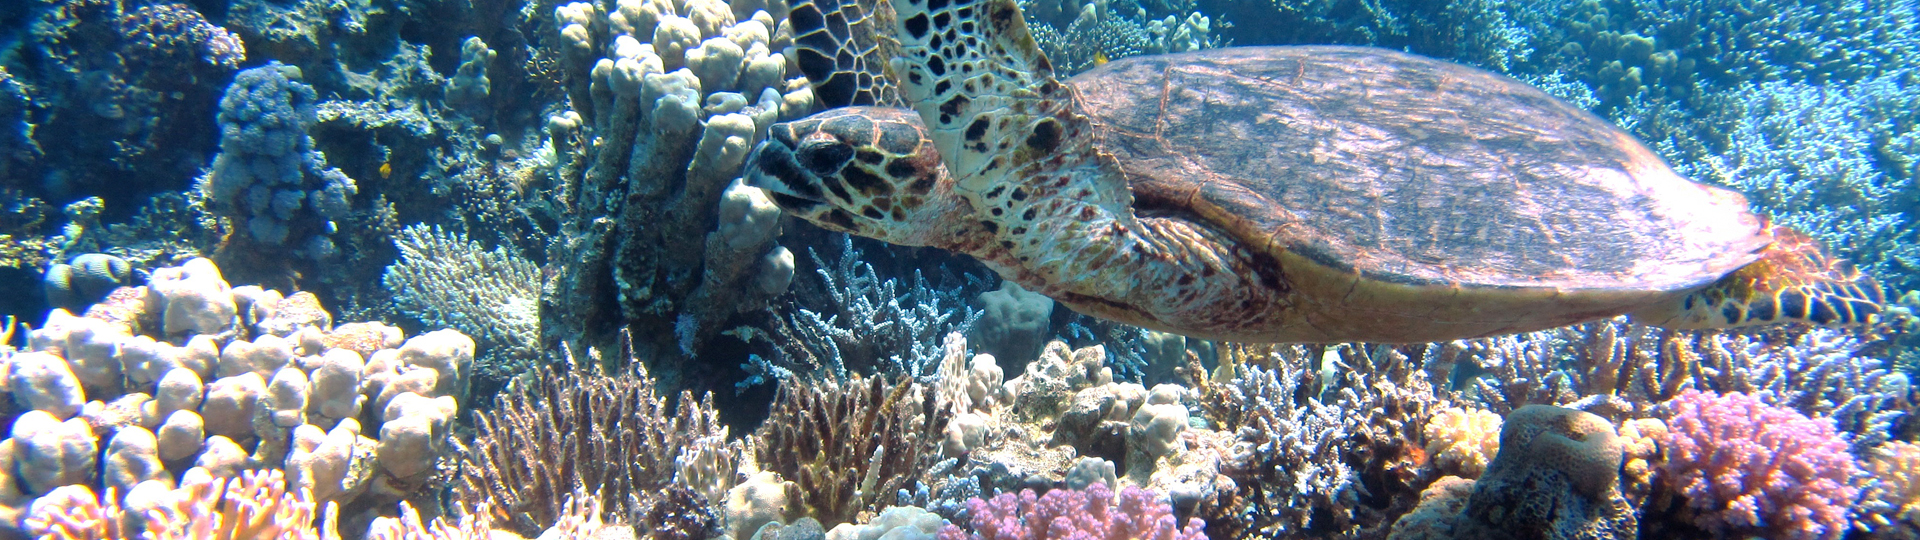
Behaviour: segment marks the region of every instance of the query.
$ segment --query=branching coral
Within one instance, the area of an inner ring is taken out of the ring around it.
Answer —
[[[1452,376],[1456,371],[1475,375],[1456,379],[1464,394],[1478,399],[1494,412],[1508,412],[1526,404],[1552,404],[1625,417],[1652,417],[1651,407],[1690,389],[1747,393],[1769,404],[1789,406],[1809,416],[1833,419],[1842,430],[1851,434],[1855,450],[1868,449],[1892,436],[1897,420],[1914,412],[1906,395],[1911,387],[1906,375],[1888,370],[1881,359],[1861,355],[1868,342],[1847,330],[1801,329],[1765,333],[1679,332],[1632,324],[1618,319],[1535,333],[1430,345],[1422,352],[1429,369]]]
[[[989,499],[975,499],[969,502],[971,518],[972,535],[952,524],[942,529],[938,537],[942,540],[1203,540],[1204,522],[1192,517],[1183,526],[1173,514],[1171,507],[1150,491],[1131,486],[1125,487],[1117,497],[1107,485],[1096,483],[1084,490],[1056,489],[1039,496],[1029,489],[1016,494],[1008,493]]]
[[[1915,89],[1908,75],[1890,75],[1846,83],[1771,81],[1743,84],[1713,97],[1713,114],[1705,118],[1726,136],[1724,148],[1681,164],[1678,170],[1699,180],[1726,185],[1752,198],[1757,210],[1772,216],[1776,221],[1809,233],[1897,291],[1920,289],[1920,209],[1920,184],[1912,157],[1920,151],[1920,111],[1920,90]]]
[[[775,472],[795,483],[798,491],[790,495],[807,514],[829,527],[842,523],[864,521],[891,503],[901,489],[912,485],[938,459],[941,437],[951,413],[939,407],[931,389],[910,380],[890,384],[880,377],[853,377],[846,381],[789,381],[782,389],[765,424],[754,435],[755,458],[762,470]]]
[[[1201,386],[1208,415],[1239,437],[1226,473],[1240,485],[1239,493],[1208,518],[1210,525],[1224,531],[1246,530],[1265,535],[1305,533],[1351,537],[1385,531],[1394,517],[1411,509],[1418,500],[1418,469],[1425,461],[1420,432],[1442,401],[1434,395],[1423,370],[1399,351],[1383,346],[1343,346],[1339,348],[1297,346],[1244,346],[1225,355],[1219,372]]]
[[[697,401],[691,393],[682,393],[676,408],[654,393],[654,381],[637,362],[631,373],[615,376],[573,372],[558,374],[542,370],[500,397],[494,410],[477,416],[472,466],[464,469],[459,494],[469,504],[487,503],[501,524],[529,533],[549,527],[566,514],[567,497],[577,486],[610,505],[609,516],[646,512],[639,501],[650,501],[669,486],[689,484],[681,464],[706,461],[692,457],[695,441],[727,438],[727,429],[720,424],[709,397]],[[740,447],[723,445],[718,456],[705,458],[725,465],[736,461]]]
[[[1667,403],[1670,436],[1666,472],[1697,513],[1699,524],[1717,532],[1764,535],[1771,538],[1838,539],[1849,526],[1851,509],[1858,491],[1851,482],[1858,471],[1844,439],[1829,421],[1809,418],[1791,409],[1766,404],[1754,397],[1738,393],[1720,394],[1690,391]]]
[[[137,538],[160,540],[238,540],[266,538],[297,540],[320,540],[320,533],[314,529],[315,505],[306,489],[289,489],[280,470],[246,471],[233,478],[216,477],[200,467],[187,470],[178,488],[170,488],[171,482],[154,481],[127,494],[125,506],[112,488],[96,497],[90,488],[72,485],[55,492],[25,520],[26,528],[34,534],[61,540]]]
[[[1885,538],[1909,538],[1920,537],[1920,444],[1896,441],[1884,444],[1872,450],[1861,465],[1868,478],[1856,514],[1856,527],[1861,530],[1880,530]]]
[[[962,287],[933,287],[917,269],[911,285],[880,275],[871,264],[864,261],[848,235],[841,235],[841,256],[831,265],[810,249],[820,281],[820,312],[791,304],[785,317],[775,316],[771,336],[779,336],[776,359],[754,357],[744,367],[756,376],[747,384],[791,377],[844,379],[851,373],[871,374],[882,377],[909,376],[924,382],[931,381],[943,356],[940,338],[954,332],[965,332],[983,315],[964,300],[967,291]],[[759,331],[749,330],[749,334],[769,337]]]

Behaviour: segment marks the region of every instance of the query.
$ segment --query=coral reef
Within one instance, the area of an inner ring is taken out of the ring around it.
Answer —
[[[1467,409],[1448,407],[1435,412],[1422,431],[1426,439],[1425,453],[1442,472],[1471,479],[1479,477],[1499,450],[1499,436],[1502,420],[1499,416],[1483,409]]]
[[[577,488],[606,503],[598,517],[655,515],[663,518],[675,513],[673,506],[693,507],[693,533],[702,533],[715,525],[713,515],[698,515],[714,498],[732,488],[734,472],[744,452],[739,441],[729,441],[727,428],[718,422],[710,395],[697,401],[691,393],[681,393],[676,408],[654,393],[655,382],[641,364],[634,364],[631,372],[612,377],[591,372],[552,373],[541,369],[500,397],[494,409],[477,416],[475,437],[471,446],[472,466],[464,469],[458,495],[469,505],[488,505],[497,524],[530,534],[553,526],[570,513],[570,495]]]
[[[0,107],[17,111],[27,130],[12,125],[0,130],[0,173],[20,181],[9,185],[61,205],[93,195],[102,196],[114,216],[128,216],[155,192],[177,189],[200,168],[219,131],[208,123],[218,99],[218,85],[248,56],[240,39],[185,4],[81,0],[49,2],[20,21],[29,27],[6,57],[1,86],[12,88],[14,104]]]
[[[965,302],[963,287],[933,287],[916,268],[911,286],[896,278],[884,278],[854,247],[850,235],[841,234],[841,256],[832,264],[823,261],[815,250],[808,248],[819,278],[819,312],[796,304],[786,307],[784,316],[775,316],[767,330],[745,330],[749,339],[767,339],[776,347],[771,358],[753,355],[743,367],[752,375],[744,384],[798,377],[802,378],[827,377],[842,379],[855,372],[885,377],[906,375],[928,383],[943,356],[939,338],[953,332],[967,332],[984,313]]]
[[[1543,405],[1531,405],[1512,412],[1506,419],[1500,435],[1501,450],[1475,485],[1455,527],[1457,538],[1608,538],[1624,540],[1639,537],[1633,509],[1619,493],[1617,477],[1623,452],[1612,425],[1598,415]]]
[[[1850,524],[1851,506],[1859,490],[1852,484],[1857,469],[1844,439],[1828,421],[1812,419],[1790,409],[1773,406],[1741,393],[1719,394],[1689,391],[1668,402],[1669,441],[1666,473],[1698,514],[1699,524],[1724,533],[1762,534],[1772,538],[1839,539]]]
[[[935,407],[935,395],[928,388],[910,380],[890,383],[881,378],[853,376],[846,381],[793,382],[783,387],[765,424],[755,432],[752,445],[760,470],[774,472],[794,483],[788,495],[803,512],[826,526],[867,520],[888,506],[885,500],[918,479],[937,457],[937,440],[945,430],[950,413]]]
[[[24,412],[14,421],[4,468],[13,479],[0,499],[15,513],[64,500],[100,502],[170,488],[191,467],[214,477],[234,477],[246,470],[270,467],[312,504],[415,497],[450,451],[450,430],[473,358],[473,341],[454,331],[440,331],[405,339],[400,330],[375,323],[335,325],[310,293],[287,296],[253,286],[229,287],[212,261],[194,258],[181,266],[156,270],[148,286],[120,288],[80,317],[59,309],[28,336],[29,351],[5,355],[5,389]]]
[[[1056,489],[1038,496],[1031,490],[1002,494],[990,499],[975,499],[969,502],[971,510],[971,535],[953,524],[942,529],[938,537],[942,540],[1053,540],[1076,539],[1202,540],[1204,523],[1191,517],[1183,526],[1174,516],[1170,507],[1152,492],[1130,485],[1116,495],[1104,484],[1095,483],[1084,490]]]
[[[562,73],[571,111],[554,115],[549,123],[568,220],[560,224],[560,239],[548,248],[548,260],[567,260],[543,295],[543,308],[564,323],[546,329],[550,339],[610,343],[602,328],[624,327],[639,340],[632,345],[640,356],[661,362],[657,371],[672,381],[684,376],[680,359],[691,358],[737,314],[754,312],[785,290],[793,268],[791,253],[773,242],[779,231],[778,210],[756,190],[729,188],[747,152],[774,122],[810,113],[811,97],[780,52],[790,43],[784,2],[726,4],[715,0],[672,2],[632,0],[608,6],[582,2],[553,7],[549,39],[558,38],[550,54]],[[610,305],[577,302],[578,298],[613,298]]]
[[[1897,538],[1912,538],[1920,535],[1920,445],[1895,440],[1874,449],[1861,465],[1863,471],[1870,479],[1862,493],[1856,516],[1856,528],[1866,532],[1878,529],[1882,537]]]
[[[1207,515],[1209,526],[1223,530],[1227,536],[1305,534],[1354,537],[1384,533],[1396,516],[1414,508],[1422,488],[1419,468],[1426,464],[1422,431],[1447,401],[1435,393],[1426,371],[1405,354],[1386,346],[1317,347],[1297,346],[1246,346],[1227,352],[1213,373],[1196,377],[1208,415],[1236,438],[1223,472],[1241,487]]]
[[[222,129],[220,152],[202,186],[209,199],[256,245],[271,249],[283,249],[306,258],[328,259],[338,251],[330,235],[338,229],[335,220],[344,218],[357,188],[353,180],[327,163],[323,154],[314,150],[307,130],[314,121],[315,89],[298,81],[300,70],[276,63],[240,72],[221,100],[219,119]]]
[[[1851,435],[1855,451],[1867,449],[1894,436],[1900,421],[1920,409],[1907,396],[1913,387],[1905,374],[1887,370],[1885,360],[1862,354],[1873,338],[1836,329],[1801,329],[1785,334],[1677,332],[1628,323],[1618,319],[1529,334],[1427,345],[1422,353],[1429,369],[1451,378],[1456,370],[1475,375],[1455,381],[1465,393],[1500,414],[1528,404],[1546,404],[1597,411],[1620,417],[1655,417],[1654,406],[1690,390],[1745,393],[1769,404],[1791,407],[1805,415],[1830,419]]]
[[[1214,34],[1212,18],[1190,9],[1164,9],[1156,5],[1151,11],[1143,4],[1125,12],[1107,0],[1099,0],[1078,4],[1061,0],[1027,0],[1022,3],[1023,12],[1028,13],[1030,28],[1038,44],[1061,75],[1068,76],[1087,71],[1108,61],[1139,55],[1186,52],[1223,46],[1224,40]]]
[[[1025,538],[1439,538],[1680,536],[1920,538],[1915,465],[1914,320],[1889,309],[1889,325],[1848,331],[1772,328],[1738,332],[1674,332],[1613,320],[1526,335],[1433,344],[1238,345],[1209,343],[1053,310],[1051,301],[971,273],[961,257],[859,242],[787,220],[764,193],[735,181],[742,156],[776,123],[816,107],[792,60],[784,0],[239,0],[209,3],[56,0],[0,4],[0,308],[12,317],[1,330],[0,536],[210,538],[644,538],[650,540],[893,540]],[[1128,55],[1300,42],[1380,45],[1479,65],[1521,78],[1621,123],[1692,177],[1738,188],[1778,221],[1807,230],[1897,291],[1920,287],[1914,55],[1919,17],[1905,1],[1413,1],[1023,0],[1037,43],[1067,76]]]
[[[1507,416],[1500,434],[1500,450],[1479,481],[1450,476],[1437,480],[1422,493],[1419,505],[1394,523],[1389,537],[1398,540],[1470,538],[1638,539],[1638,524],[1632,507],[1619,493],[1617,476],[1623,454],[1622,442],[1606,420],[1590,413],[1542,405],[1528,405]]]
[[[538,300],[539,268],[503,246],[489,252],[463,234],[415,224],[402,230],[394,242],[401,254],[400,260],[388,267],[382,283],[393,292],[398,309],[432,326],[457,328],[478,338],[498,355],[511,359],[531,359],[538,345]],[[511,363],[504,360],[487,363],[497,369],[510,369]]]

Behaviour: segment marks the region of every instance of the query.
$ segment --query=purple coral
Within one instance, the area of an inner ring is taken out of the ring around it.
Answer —
[[[1829,420],[1809,418],[1792,409],[1768,405],[1743,393],[1718,394],[1689,391],[1668,402],[1670,436],[1666,472],[1698,513],[1698,524],[1720,532],[1760,533],[1769,538],[1806,539],[1839,539],[1844,532],[1857,491],[1851,481],[1858,471],[1848,444]]]
[[[1180,528],[1169,504],[1158,499],[1153,492],[1132,486],[1124,487],[1116,510],[1112,491],[1103,484],[1095,483],[1084,490],[1056,489],[1038,497],[1030,488],[1018,494],[1001,494],[989,500],[975,498],[968,502],[974,532],[970,535],[957,526],[947,525],[938,535],[939,540],[1205,540],[1202,519],[1190,518],[1184,528]]]

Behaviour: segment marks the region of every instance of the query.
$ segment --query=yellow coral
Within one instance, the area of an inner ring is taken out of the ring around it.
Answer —
[[[1862,502],[1876,502],[1884,504],[1890,511],[1884,514],[1867,517],[1879,527],[1894,526],[1896,521],[1903,521],[1909,530],[1920,526],[1920,445],[1902,441],[1892,441],[1875,448],[1863,466],[1869,477],[1876,480],[1867,490]]]
[[[1427,441],[1425,449],[1435,464],[1443,473],[1456,475],[1466,478],[1477,478],[1499,449],[1500,417],[1488,410],[1447,407],[1436,412],[1422,431]]]
[[[1651,491],[1651,478],[1653,473],[1664,461],[1659,448],[1669,435],[1668,427],[1662,420],[1649,418],[1629,420],[1622,423],[1619,432],[1624,449],[1624,463],[1621,470],[1623,495],[1637,504]]]

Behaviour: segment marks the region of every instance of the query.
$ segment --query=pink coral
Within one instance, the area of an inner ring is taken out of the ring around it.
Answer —
[[[1719,532],[1763,535],[1769,538],[1802,539],[1839,539],[1849,520],[1849,507],[1858,493],[1850,480],[1859,473],[1846,441],[1829,420],[1809,418],[1791,409],[1773,406],[1741,393],[1719,394],[1689,391],[1668,402],[1670,436],[1666,471],[1698,514],[1699,524]]]
[[[968,503],[974,532],[970,535],[957,526],[948,525],[938,535],[939,540],[1205,540],[1202,519],[1190,518],[1185,528],[1180,528],[1169,504],[1158,500],[1153,492],[1130,486],[1123,489],[1116,512],[1112,490],[1097,482],[1084,490],[1056,489],[1037,497],[1032,490],[1024,490],[1019,494],[1001,494],[990,500],[974,499]]]

